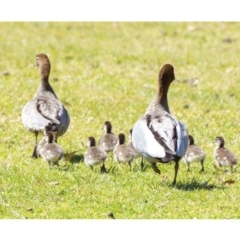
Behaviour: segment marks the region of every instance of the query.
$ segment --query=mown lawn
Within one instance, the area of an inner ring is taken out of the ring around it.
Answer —
[[[240,73],[239,60],[240,46],[239,23],[228,23],[220,22],[210,23],[174,22],[170,23],[120,22],[97,23],[71,22],[8,23],[0,22],[0,86],[1,92],[0,107],[0,219],[109,219],[109,212],[117,219],[240,219],[239,201],[240,179],[239,168],[232,173],[217,171],[213,166],[214,138],[219,135],[225,138],[226,146],[239,156],[240,92]],[[186,171],[186,165],[181,161],[176,188],[171,187],[174,171],[174,164],[159,164],[162,174],[157,176],[146,162],[143,170],[140,169],[140,159],[134,162],[132,172],[127,166],[117,165],[110,155],[106,163],[109,173],[100,175],[98,166],[93,171],[83,164],[83,154],[86,149],[86,138],[91,135],[98,139],[103,134],[102,125],[107,120],[111,121],[114,133],[124,132],[127,136],[129,130],[144,111],[156,93],[158,72],[164,63],[171,63],[175,68],[176,81],[171,85],[169,92],[169,103],[171,112],[180,120],[186,123],[190,134],[194,136],[196,142],[206,152],[205,173],[199,174],[200,164],[192,165],[191,172]],[[40,159],[31,159],[35,136],[24,128],[20,116],[24,104],[33,97],[39,83],[38,71],[34,66],[36,53],[46,53],[49,57],[52,65],[50,81],[57,95],[67,108],[71,118],[71,124],[66,134],[59,139],[59,143],[67,154],[78,151],[69,161],[62,161],[59,168],[50,169],[47,163]]]

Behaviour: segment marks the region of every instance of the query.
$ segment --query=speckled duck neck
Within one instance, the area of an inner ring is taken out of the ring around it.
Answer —
[[[156,115],[154,114],[159,114],[159,112],[164,111],[170,113],[170,111],[168,103],[168,90],[171,83],[174,79],[175,79],[173,66],[169,64],[165,64],[162,68],[159,74],[158,83],[158,91],[157,96],[153,99],[148,108],[146,112],[147,114]]]
[[[35,66],[39,69],[39,73],[41,81],[41,82],[37,90],[36,95],[41,95],[42,92],[47,91],[52,92],[56,98],[58,98],[57,97],[54,91],[49,82],[49,78],[51,67],[50,61],[49,61],[48,57],[44,54],[38,54],[36,57],[36,62]]]
[[[118,137],[119,141],[118,139],[119,143],[119,145],[121,145],[125,144],[125,135],[121,133],[120,133]]]

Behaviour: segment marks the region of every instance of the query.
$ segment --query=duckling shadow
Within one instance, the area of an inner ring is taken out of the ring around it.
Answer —
[[[146,172],[148,169],[152,169],[152,167],[148,164],[135,162],[132,164],[131,171],[136,172],[140,172],[138,171],[142,172]]]
[[[83,154],[79,153],[81,154],[75,154],[79,151],[74,151],[76,152],[66,153],[65,157],[65,161],[73,164],[77,164],[78,163],[83,162],[84,157]]]
[[[75,155],[71,158],[70,163],[74,164],[78,163],[83,162],[83,160],[84,158],[82,154],[77,154],[79,155]]]
[[[173,187],[179,190],[186,191],[207,190],[208,191],[215,189],[220,189],[222,188],[213,184],[208,184],[208,181],[207,181],[203,183],[198,181],[199,180],[194,179],[190,182],[184,183],[179,182]],[[169,186],[171,185],[169,184],[168,184]]]

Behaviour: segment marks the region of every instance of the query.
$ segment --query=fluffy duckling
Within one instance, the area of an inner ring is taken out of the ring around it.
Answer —
[[[43,148],[44,150],[44,146],[48,143],[48,138],[47,134],[45,134],[42,139],[38,142],[36,150],[36,154],[37,158],[41,157],[42,153],[41,155]]]
[[[41,81],[39,86],[32,100],[29,101],[23,108],[21,113],[21,117],[24,127],[29,131],[35,134],[35,145],[32,157],[37,157],[37,153],[36,151],[38,134],[44,131],[45,127],[50,124],[55,127],[55,142],[57,142],[58,137],[63,135],[67,130],[70,123],[70,118],[68,113],[61,101],[59,101],[54,91],[49,82],[49,78],[51,66],[48,56],[42,53],[36,56],[36,62],[35,66],[38,68],[40,76]]]
[[[54,141],[54,136],[52,132],[50,131],[49,130],[46,134],[46,136],[45,140],[44,140],[45,142],[47,137],[47,143],[46,143],[42,145],[40,150],[39,151],[40,156],[49,163],[50,166],[58,165],[58,163],[64,156],[64,152],[62,148]]]
[[[135,154],[134,156],[134,151],[132,147],[131,147],[127,144],[125,144],[125,135],[122,133],[121,132],[118,136],[118,142],[113,151],[114,156],[114,160],[119,163],[128,163],[128,164],[130,167],[131,170],[131,162],[133,161]]]
[[[215,140],[216,146],[214,150],[214,154],[215,166],[220,167],[225,167],[223,168],[230,167],[231,169],[232,172],[233,170],[233,166],[237,165],[238,159],[236,155],[231,151],[228,149],[224,147],[225,142],[223,137],[219,136],[215,138]]]
[[[175,169],[174,178],[172,184],[175,186],[178,172],[180,159],[185,155],[188,145],[188,135],[186,126],[175,118],[170,112],[168,101],[168,90],[175,77],[173,65],[165,64],[159,72],[157,96],[151,102],[146,111],[135,124],[133,128],[132,137],[133,145],[140,155],[149,162],[156,173],[160,173],[160,170],[157,168],[156,163],[167,163],[171,161],[175,161]]]
[[[105,132],[105,133],[99,140],[99,146],[104,150],[107,152],[113,151],[113,150],[116,145],[118,141],[118,137],[113,133],[112,132],[112,126],[110,122],[108,121],[107,120],[104,124],[103,128]]]
[[[188,167],[188,171],[190,171],[190,164],[194,162],[200,162],[202,167],[200,171],[201,172],[205,171],[204,170],[204,162],[206,154],[205,153],[200,147],[195,144],[194,139],[192,135],[189,135],[188,146],[186,153],[183,159],[185,163],[186,163]]]
[[[49,143],[48,142],[48,132],[52,132],[53,134],[53,131],[52,130],[56,128],[50,124],[49,125],[45,127],[44,134],[43,138],[38,142],[36,149],[36,153],[37,157],[41,157],[41,153],[44,148],[45,144]]]
[[[88,147],[84,154],[84,161],[86,165],[91,167],[92,170],[94,166],[102,164],[101,169],[100,167],[100,172],[106,172],[105,164],[104,163],[107,157],[107,152],[100,147],[97,147],[96,144],[95,138],[91,136],[92,137],[88,137],[87,145]]]

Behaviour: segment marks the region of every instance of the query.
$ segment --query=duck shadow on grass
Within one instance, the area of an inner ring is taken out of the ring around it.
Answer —
[[[177,182],[175,186],[172,186],[172,185],[168,183],[167,186],[170,187],[176,188],[176,189],[184,191],[188,191],[203,190],[207,190],[220,189],[224,188],[222,186],[218,186],[213,184],[209,184],[209,181],[201,182],[195,179],[193,179],[190,181],[185,183],[179,182]]]

